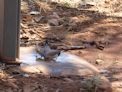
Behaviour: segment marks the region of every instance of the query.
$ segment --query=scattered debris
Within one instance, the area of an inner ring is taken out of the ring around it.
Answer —
[[[95,64],[100,65],[104,63],[104,61],[100,59],[97,59],[95,63]]]
[[[21,22],[20,26],[21,26],[20,38],[21,46],[26,46],[33,45],[40,42],[40,46],[43,46],[44,41],[48,39],[51,47],[55,47],[55,49],[60,49],[62,48],[64,52],[67,50],[72,53],[82,57],[89,61],[93,65],[92,60],[94,62],[97,57],[101,59],[96,60],[96,64],[94,69],[100,69],[100,75],[106,76],[106,78],[102,78],[98,75],[92,76],[87,74],[90,72],[82,71],[77,71],[80,69],[72,70],[68,67],[65,72],[65,69],[63,74],[70,74],[74,71],[75,74],[85,74],[88,76],[73,76],[75,75],[67,76],[53,76],[58,72],[60,72],[60,69],[52,69],[55,74],[47,75],[52,71],[46,67],[42,66],[33,66],[32,59],[37,60],[35,54],[29,56],[25,56],[26,60],[27,61],[20,65],[23,67],[27,66],[31,64],[27,71],[34,72],[38,72],[35,74],[29,74],[31,73],[26,74],[21,71],[18,71],[18,68],[14,66],[9,67],[5,65],[0,64],[0,91],[3,92],[61,92],[111,92],[111,86],[113,90],[114,88],[113,92],[122,92],[121,81],[122,77],[121,68],[122,64],[120,63],[122,59],[121,58],[121,51],[122,46],[121,41],[122,38],[121,33],[122,18],[121,20],[121,0],[105,0],[105,3],[99,4],[92,3],[83,5],[78,8],[72,8],[70,7],[72,4],[69,4],[63,0],[61,0],[65,2],[64,7],[63,4],[51,3],[46,3],[41,0],[22,0],[21,15]],[[50,67],[50,63],[54,65],[58,64],[54,62],[46,62]],[[104,57],[100,58],[97,54],[102,53]],[[109,66],[112,62],[116,62],[117,60],[117,64]],[[38,70],[44,70],[45,74]],[[65,61],[67,58],[60,58]],[[27,50],[24,51],[22,53],[27,53]],[[65,53],[64,57],[68,57]],[[70,61],[74,61],[73,57]],[[115,11],[116,14],[111,13]],[[107,77],[110,81],[110,82],[106,79]],[[31,56],[31,59],[27,58]],[[43,61],[37,63],[43,63]],[[61,65],[57,65],[58,68]],[[69,0],[72,1],[77,1],[75,0]],[[75,2],[73,4],[75,7]],[[26,67],[25,71],[28,68]],[[47,0],[47,2],[49,1],[51,0]],[[81,51],[79,54],[79,50]],[[63,65],[64,66],[67,64]],[[79,68],[79,63],[78,66]]]
[[[67,51],[68,50],[74,50],[85,49],[87,47],[83,46],[67,46],[65,47],[59,47],[58,49]]]

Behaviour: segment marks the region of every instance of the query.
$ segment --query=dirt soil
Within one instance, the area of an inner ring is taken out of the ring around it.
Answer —
[[[46,4],[45,2],[41,2],[37,5],[41,13],[37,15],[38,14],[31,15],[29,14],[30,10],[27,6],[27,2],[23,2],[23,5],[21,13],[21,31],[20,35],[21,41],[21,45],[24,46],[32,45],[38,43],[43,44],[45,40],[48,40],[52,48],[59,49],[63,47],[78,46],[82,46],[86,48],[73,50],[68,50],[65,52],[69,52],[79,56],[87,60],[94,65],[103,72],[103,75],[107,77],[110,81],[111,85],[111,88],[114,89],[113,92],[122,92],[122,48],[122,17],[112,16],[108,16],[104,13],[100,13],[96,11],[89,9],[79,9],[71,8],[59,5],[60,4]],[[88,77],[71,76],[63,77],[55,77],[45,76],[38,74],[32,74],[28,75],[24,74],[19,74],[16,72],[11,72],[13,73],[7,72],[11,70],[9,70],[6,72],[1,70],[0,88],[0,92],[112,92],[109,90],[99,90],[95,91],[83,90],[83,85],[82,81]]]

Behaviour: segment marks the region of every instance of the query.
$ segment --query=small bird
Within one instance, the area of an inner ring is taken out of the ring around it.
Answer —
[[[44,57],[45,62],[46,61],[50,61],[55,59],[55,58],[59,56],[61,51],[59,50],[51,49],[49,45],[47,40],[46,39],[44,46],[42,48],[38,46],[37,45],[37,50],[36,51],[43,57]]]

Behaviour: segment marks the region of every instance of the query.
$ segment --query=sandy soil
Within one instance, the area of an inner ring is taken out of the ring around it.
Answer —
[[[72,8],[68,8],[57,4],[53,4],[49,5],[45,3],[41,3],[38,5],[41,10],[41,17],[40,19],[40,15],[29,15],[28,13],[29,11],[27,6],[26,8],[26,3],[24,3],[25,10],[22,10],[21,32],[21,41],[22,41],[21,45],[26,44],[24,45],[28,45],[35,44],[35,40],[39,40],[40,44],[44,43],[45,39],[49,41],[51,47],[54,48],[59,48],[67,46],[85,46],[85,49],[73,50],[66,51],[77,55],[87,60],[91,63],[93,64],[99,69],[104,71],[104,76],[105,76],[109,79],[111,83],[111,88],[115,90],[113,92],[122,92],[122,49],[121,51],[122,45],[122,17],[108,16],[106,16],[103,12],[102,14],[96,11],[88,9],[80,10]],[[10,72],[1,72],[0,87],[1,92],[111,92],[110,90],[103,91],[103,90],[92,91],[84,90],[82,89],[83,85],[82,83],[83,79],[88,77],[71,76],[54,78],[49,76],[45,76],[38,74],[32,74],[28,76],[19,74],[8,69],[7,71],[12,71]],[[49,24],[49,20],[51,19],[55,19],[53,13],[54,12],[57,14],[59,18],[57,18],[59,23],[57,26],[54,22],[54,25]]]

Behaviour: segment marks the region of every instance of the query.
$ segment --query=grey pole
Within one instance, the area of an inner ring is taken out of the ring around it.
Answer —
[[[20,0],[0,0],[0,60],[6,63],[16,63],[18,58],[19,58],[19,29],[20,31],[19,27],[20,17],[19,19],[20,11]]]

